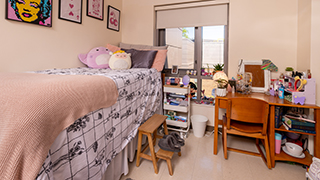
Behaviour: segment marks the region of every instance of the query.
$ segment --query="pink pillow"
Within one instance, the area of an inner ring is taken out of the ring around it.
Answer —
[[[107,43],[106,48],[113,52],[115,52],[119,50],[121,50],[121,48],[110,44],[108,44]]]
[[[158,72],[162,71],[164,66],[167,54],[168,49],[167,51],[167,49],[163,50],[156,50],[158,51],[156,55],[153,63],[151,68],[154,68],[158,70]]]

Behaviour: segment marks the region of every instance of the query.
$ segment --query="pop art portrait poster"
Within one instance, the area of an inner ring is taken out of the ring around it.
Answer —
[[[51,27],[52,25],[52,0],[6,0],[6,19],[11,20],[29,23],[36,24],[43,26]]]
[[[107,28],[112,30],[119,31],[120,21],[120,10],[117,9],[109,5],[108,8],[108,13]]]
[[[59,19],[61,19],[77,23],[81,24],[82,22],[82,0],[59,0]]]

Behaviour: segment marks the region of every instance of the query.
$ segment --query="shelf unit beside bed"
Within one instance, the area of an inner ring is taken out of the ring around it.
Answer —
[[[169,130],[172,130],[180,132],[180,134],[182,137],[184,132],[185,134],[185,138],[190,128],[190,95],[189,97],[190,91],[190,86],[186,86],[181,87],[178,85],[164,85],[163,87],[164,94],[164,98],[165,100],[170,97],[167,97],[167,93],[172,93],[174,97],[174,95],[183,97],[183,96],[187,95],[187,97],[183,98],[182,99],[188,103],[184,106],[178,105],[171,105],[168,103],[164,103],[163,106],[164,111],[164,115],[167,115],[169,110],[177,112],[177,116],[181,116],[186,117],[186,122],[174,120],[167,119],[166,121]]]

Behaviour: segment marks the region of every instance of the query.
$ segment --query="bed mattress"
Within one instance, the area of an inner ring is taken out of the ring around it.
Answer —
[[[116,84],[119,95],[116,103],[110,107],[97,110],[89,113],[78,119],[70,126],[61,132],[55,140],[50,149],[36,179],[101,179],[109,164],[116,155],[123,150],[126,146],[136,135],[138,127],[154,114],[156,110],[160,107],[162,95],[162,85],[160,73],[153,69],[137,69],[121,70],[78,68],[70,69],[55,69],[40,71],[36,71],[36,73],[68,75],[99,75],[111,78]]]

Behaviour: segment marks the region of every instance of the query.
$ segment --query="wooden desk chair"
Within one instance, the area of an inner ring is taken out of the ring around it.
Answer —
[[[228,106],[227,111],[226,118],[223,119],[223,147],[225,159],[227,159],[227,150],[238,152],[251,155],[258,156],[262,157],[262,158],[270,170],[271,168],[271,164],[269,143],[268,139],[267,130],[268,123],[269,105],[268,103],[262,100],[251,98],[229,98],[228,101]],[[227,134],[231,134],[249,137],[256,138],[256,145],[259,151],[259,153],[242,150],[233,148],[227,147]],[[264,155],[259,145],[260,139],[264,141],[261,142],[265,145],[266,157]]]

